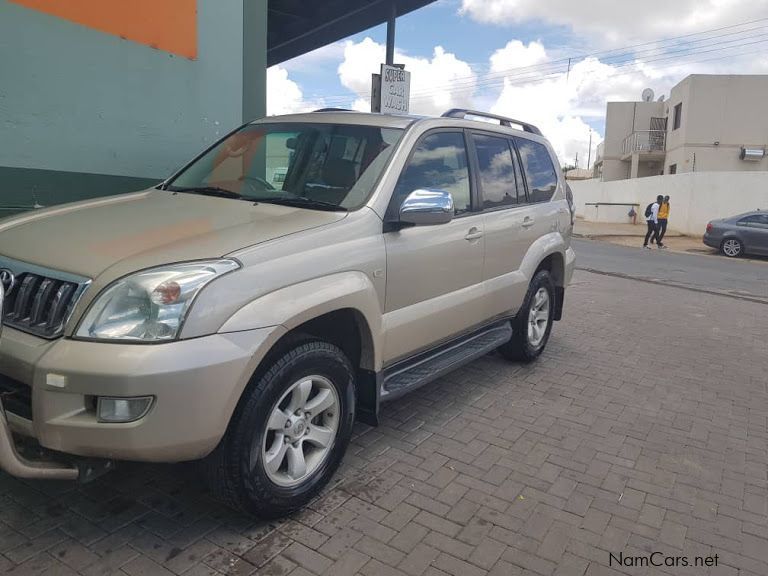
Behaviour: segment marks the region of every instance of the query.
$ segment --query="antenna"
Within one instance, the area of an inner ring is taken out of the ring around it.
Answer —
[[[647,88],[643,90],[641,97],[642,101],[646,102],[650,102],[653,100],[654,96],[654,92],[651,88]]]

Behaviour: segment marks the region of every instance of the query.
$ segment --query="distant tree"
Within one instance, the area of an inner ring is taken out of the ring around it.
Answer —
[[[572,164],[566,164],[562,166],[562,171],[565,172],[576,168],[576,166]]]

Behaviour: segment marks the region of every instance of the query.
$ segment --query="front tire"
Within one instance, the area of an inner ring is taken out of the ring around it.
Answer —
[[[735,238],[726,238],[721,244],[721,253],[726,256],[732,258],[736,258],[742,256],[744,252],[744,248],[743,243],[739,240]]]
[[[285,516],[301,508],[314,498],[329,481],[339,466],[350,441],[354,419],[355,395],[354,371],[348,359],[338,347],[319,340],[305,339],[280,355],[246,390],[225,436],[218,447],[204,462],[204,470],[213,494],[227,505],[267,519]]]
[[[513,335],[510,341],[500,347],[499,352],[507,359],[516,361],[531,362],[538,358],[544,350],[548,341],[552,328],[556,303],[556,294],[554,284],[548,271],[540,270],[534,276],[530,284],[522,305],[516,317],[512,322]]]

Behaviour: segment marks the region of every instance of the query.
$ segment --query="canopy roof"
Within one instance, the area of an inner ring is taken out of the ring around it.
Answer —
[[[268,66],[275,65],[352,35],[387,21],[394,3],[398,17],[429,4],[435,0],[268,0],[268,51],[267,56]]]

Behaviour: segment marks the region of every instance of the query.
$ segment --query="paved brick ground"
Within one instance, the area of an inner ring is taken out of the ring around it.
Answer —
[[[765,576],[768,572],[768,528],[766,416],[768,412],[768,308],[757,304],[579,272],[568,297],[566,321],[558,325],[546,357],[532,366],[519,366],[491,355],[384,409],[384,425],[374,430],[360,425],[338,483],[306,511],[280,524],[267,524],[236,515],[207,499],[185,466],[131,466],[92,485],[25,483],[0,475],[0,573],[62,575],[248,575],[350,574],[428,576],[522,575],[709,574]],[[718,554],[718,568],[665,568],[609,567],[609,553],[647,557],[653,551],[690,558]]]

